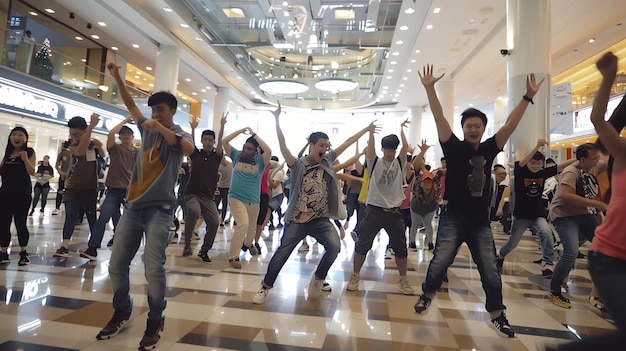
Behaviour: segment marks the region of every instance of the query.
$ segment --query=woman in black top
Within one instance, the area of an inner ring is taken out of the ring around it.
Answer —
[[[43,159],[40,163],[34,176],[37,177],[37,182],[34,187],[34,195],[32,204],[32,208],[28,216],[32,216],[34,212],[40,198],[41,196],[41,207],[40,212],[44,214],[44,209],[46,205],[48,194],[50,190],[50,186],[49,181],[54,176],[54,172],[53,168],[49,163],[49,156],[45,155]]]
[[[0,264],[9,263],[8,250],[11,238],[10,227],[12,219],[17,230],[19,244],[21,248],[18,265],[26,265],[30,263],[26,249],[29,237],[29,233],[26,225],[27,215],[31,200],[31,193],[32,187],[30,178],[35,172],[34,166],[36,158],[34,150],[27,146],[28,132],[22,127],[15,127],[11,132],[8,139],[5,153],[0,166],[0,174],[2,181],[0,189]]]

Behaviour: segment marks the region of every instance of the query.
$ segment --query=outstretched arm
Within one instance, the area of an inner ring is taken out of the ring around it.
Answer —
[[[413,167],[415,172],[418,173],[424,166],[424,156],[430,146],[426,144],[426,139],[422,139],[422,144],[417,146],[420,148],[420,152],[418,155],[413,158]]]
[[[373,121],[367,126],[349,138],[343,143],[335,149],[335,150],[337,157],[346,150],[346,148],[353,144],[361,138],[366,132],[371,131],[373,130],[374,132],[378,131],[379,127],[373,123],[376,121]],[[374,150],[373,147],[372,150]]]
[[[542,146],[547,145],[548,145],[547,141],[544,139],[539,139],[537,142],[536,146],[519,161],[519,166],[522,167],[526,166],[527,163],[531,160],[533,156]]]
[[[196,143],[195,134],[196,129],[199,124],[199,119],[194,116],[189,122],[191,130],[191,136],[194,147],[196,147]]]
[[[531,74],[526,77],[526,93],[514,109],[509,115],[505,123],[498,131],[495,136],[496,143],[499,149],[502,149],[518,125],[525,112],[528,105],[539,89],[545,78],[541,80],[537,85],[534,74]]]
[[[410,144],[406,137],[405,133],[404,128],[408,126],[410,123],[409,119],[406,119],[401,125],[401,137],[402,145],[399,156],[400,157],[403,164],[405,163],[406,159],[407,151],[409,150]]]
[[[115,144],[116,143],[115,138],[116,135],[126,123],[130,122],[130,121],[134,118],[130,115],[123,120],[109,131],[107,138],[107,149],[111,149]]]
[[[222,114],[222,116],[220,120],[220,130],[218,133],[217,143],[216,148],[216,152],[218,156],[222,157],[223,155],[223,140],[222,142],[224,131],[224,127],[227,121],[228,111],[226,114]]]
[[[106,65],[115,80],[121,97],[128,110],[131,114],[136,124],[138,124],[141,119],[145,118],[137,106],[132,97],[128,91],[125,83],[122,79],[119,73],[119,68],[115,63],[111,62]]]
[[[333,171],[337,172],[352,165],[364,154],[365,150],[363,152],[359,153],[356,154],[344,162],[333,166]]]
[[[84,132],[78,145],[74,153],[77,156],[81,156],[86,155],[87,150],[91,141],[91,135],[92,131],[99,122],[101,117],[96,113],[92,113],[89,126],[87,128]]]
[[[232,147],[230,144],[230,140],[231,141],[240,134],[247,130],[247,128],[242,128],[238,130],[224,137],[223,136],[222,142],[223,148],[226,154],[230,156]]]
[[[280,149],[284,159],[288,167],[292,167],[295,163],[296,159],[287,147],[284,135],[280,126],[280,115],[282,111],[281,106],[278,100],[278,108],[272,112],[275,118],[275,125]],[[308,142],[304,147],[301,152],[302,153],[308,145]],[[301,157],[300,153],[297,157]]]
[[[251,137],[259,143],[259,145],[263,150],[263,156],[264,164],[267,168],[268,167],[271,160],[272,151],[268,144],[259,136],[255,133],[254,133],[252,129],[248,127],[247,129],[251,135]]]
[[[440,142],[447,142],[452,135],[452,130],[444,115],[442,107],[435,90],[434,84],[442,78],[444,74],[438,77],[433,77],[433,65],[431,64],[423,67],[422,72],[418,72],[422,83],[425,88],[427,95],[431,111],[432,111],[437,129]]]

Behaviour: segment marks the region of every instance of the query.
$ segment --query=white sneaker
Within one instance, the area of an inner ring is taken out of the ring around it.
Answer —
[[[253,303],[256,304],[263,304],[265,301],[267,297],[269,290],[264,287],[262,287],[255,295],[253,298]]]
[[[360,279],[360,278],[359,274],[352,272],[354,273],[351,273],[350,279],[347,285],[347,290],[350,291],[357,291]]]
[[[320,295],[324,281],[316,278],[316,277],[314,273],[309,284],[308,289],[308,296],[311,298],[318,298]]]
[[[347,219],[343,226],[344,229],[347,230],[349,226],[349,219]]]
[[[414,290],[410,285],[407,279],[405,278],[401,278],[398,284],[398,287],[401,292],[405,295],[414,295]]]
[[[305,252],[309,251],[309,246],[307,242],[303,242],[301,246],[298,248],[298,252]]]
[[[332,291],[332,287],[331,286],[328,282],[324,281],[322,285],[322,289],[321,290],[325,292],[330,292]]]
[[[54,209],[51,213],[51,215],[58,215],[60,211],[58,209]]]
[[[383,258],[387,259],[391,259],[393,254],[395,254],[393,250],[394,249],[388,248],[387,248],[385,252],[385,257]]]
[[[358,236],[357,232],[353,230],[353,231],[350,232],[352,238],[355,243],[359,242],[358,241]]]

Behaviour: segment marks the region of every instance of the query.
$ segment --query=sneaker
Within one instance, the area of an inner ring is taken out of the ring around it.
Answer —
[[[273,223],[270,223],[269,227],[267,228],[270,230],[275,230],[276,228]]]
[[[185,244],[184,248],[182,252],[182,256],[185,257],[191,256],[193,254],[191,249],[190,244]]]
[[[223,222],[219,224],[219,227],[225,227],[225,225]]]
[[[235,257],[233,258],[229,258],[228,260],[230,267],[238,269],[241,269],[242,267],[242,265],[240,261],[239,257]]]
[[[347,285],[347,290],[350,291],[357,291],[358,289],[360,278],[359,274],[352,272],[349,281]]]
[[[540,264],[541,264],[543,260],[541,259],[543,258],[540,258],[536,260],[533,260],[533,263]]]
[[[589,303],[594,307],[601,311],[606,312],[606,307],[603,301],[602,301],[600,297],[589,296]]]
[[[553,267],[554,266],[543,263],[545,264],[542,264],[542,275],[544,278],[551,279],[553,274],[553,270],[552,269]]]
[[[114,238],[113,236],[108,242],[107,245],[107,247],[111,247],[113,246]]]
[[[51,213],[51,215],[58,215],[60,211],[58,211],[60,210],[55,208]]]
[[[281,223],[280,223],[276,226],[277,229],[281,229],[285,226]]]
[[[515,337],[515,333],[511,327],[508,321],[504,312],[503,312],[496,318],[491,320],[492,324],[495,328],[497,334],[503,337],[513,338]]]
[[[418,232],[425,232],[426,230],[425,226],[421,227],[418,229]]]
[[[498,271],[498,273],[502,274],[503,269],[504,257],[503,257],[498,254],[496,258],[496,263]]]
[[[405,295],[414,295],[414,290],[410,285],[408,281],[405,276],[405,278],[401,278],[398,284],[398,287],[401,292]]]
[[[354,230],[350,232],[350,234],[352,238],[355,243],[358,242],[358,233]]]
[[[309,251],[309,246],[307,242],[303,242],[301,246],[298,248],[298,252],[305,252]]]
[[[320,296],[320,293],[322,289],[323,281],[323,280],[318,279],[314,273],[309,284],[308,289],[308,296],[311,298],[316,298]]]
[[[255,245],[253,244],[251,244],[249,248],[250,254],[253,255],[253,256],[258,254],[258,251]]]
[[[434,249],[434,244],[431,242],[429,242],[428,245],[428,249],[429,251],[433,251]]]
[[[585,259],[588,257],[585,254],[579,251],[577,257],[579,259]]]
[[[34,209],[30,211],[28,215],[30,217],[32,217],[34,213]]]
[[[153,350],[158,346],[160,342],[161,334],[164,328],[164,319],[157,320],[153,320],[147,319],[147,326],[143,337],[140,342],[139,346],[139,350],[143,351],[146,350]]]
[[[46,212],[45,211],[44,208],[41,208],[39,212],[42,213]]]
[[[332,288],[330,284],[325,281],[324,280],[322,286],[321,290],[325,292],[331,292],[332,290]]]
[[[205,251],[200,251],[197,256],[201,259],[203,263],[211,265],[212,263],[212,261],[208,255],[209,254]],[[230,261],[229,262],[230,264]]]
[[[551,292],[548,296],[549,301],[555,305],[564,308],[569,309],[571,308],[571,304],[570,300],[564,297],[560,292],[556,293]]]
[[[0,252],[0,264],[10,263],[8,252]]]
[[[448,283],[449,281],[448,275],[447,272],[446,273],[442,279],[443,282]]]
[[[387,259],[391,259],[394,254],[393,249],[389,248],[388,247],[385,251],[385,255],[384,258]]]
[[[253,298],[253,303],[256,304],[263,304],[265,301],[266,300],[269,289],[262,287],[255,295]]]
[[[259,255],[261,255],[261,248],[259,244],[257,243],[255,243],[254,246],[256,248],[258,256]]]
[[[349,226],[349,219],[346,219],[346,220],[343,226],[344,229],[347,230]]]
[[[30,264],[31,262],[27,253],[26,250],[22,250],[24,251],[20,251],[20,259],[18,262],[18,266],[25,266]]]
[[[97,259],[97,249],[92,247],[88,247],[85,251],[81,251],[79,255],[81,257],[89,259],[91,261],[96,261]]]
[[[339,235],[341,240],[343,240],[345,237],[345,231],[344,227],[340,227],[340,231]]]
[[[247,252],[249,248],[249,247],[244,244],[242,244],[242,250],[243,252]]]
[[[101,331],[97,334],[96,339],[101,340],[105,340],[110,339],[116,336],[121,330],[124,325],[128,322],[131,315],[131,311],[127,311],[115,310],[112,318]]]
[[[65,247],[60,247],[53,255],[53,257],[62,258],[69,258],[70,256],[68,249]]]
[[[431,304],[432,300],[433,299],[429,298],[423,294],[422,294],[413,308],[416,313],[422,313],[427,312]]]
[[[413,251],[417,251],[417,247],[415,242],[410,242],[408,248]]]

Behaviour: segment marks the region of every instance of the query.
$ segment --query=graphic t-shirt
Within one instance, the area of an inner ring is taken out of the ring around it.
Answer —
[[[459,140],[453,133],[449,140],[441,143],[447,163],[447,172],[445,180],[445,198],[448,202],[447,206],[449,210],[464,215],[469,219],[478,223],[488,223],[491,192],[491,167],[496,155],[501,151],[496,144],[495,137],[491,137],[480,144],[478,149],[474,149],[469,143]]]
[[[543,198],[543,193],[545,182],[547,179],[557,174],[557,167],[555,166],[543,169],[535,173],[531,172],[527,166],[521,167],[516,161],[514,171],[515,201],[513,216],[521,218],[530,219],[541,217],[546,217],[546,212],[545,208],[546,202]]]
[[[329,210],[328,207],[328,181],[324,175],[325,171],[320,167],[311,167],[306,169],[300,187],[300,192],[294,209],[295,217],[294,221],[298,223],[305,223],[313,219],[328,217]]]
[[[222,156],[214,150],[207,152],[196,148],[193,153],[189,157],[191,160],[191,173],[185,191],[185,195],[195,195],[203,197],[213,198],[217,187],[218,171]]]
[[[32,191],[32,184],[24,162],[20,156],[5,155],[2,165],[0,167],[0,174],[2,182],[2,190],[16,194],[30,194]],[[29,159],[34,153],[34,149],[28,147],[26,151]]]
[[[403,186],[406,180],[405,178],[404,167],[406,160],[395,158],[390,161],[376,157],[372,159],[367,159],[367,166],[371,170],[368,194],[366,204],[384,208],[390,208],[399,207],[405,198]]]
[[[44,165],[42,164],[37,167],[36,173],[42,174],[41,175],[41,176],[37,178],[37,183],[41,186],[45,186],[49,187],[49,179],[54,176],[54,171],[51,165]]]
[[[266,166],[262,155],[255,155],[249,158],[243,158],[242,151],[231,148],[231,154],[230,156],[233,161],[233,170],[228,198],[234,198],[249,204],[258,204],[260,201],[260,186],[262,177]]]
[[[605,164],[602,162],[597,165],[588,171],[584,171],[579,165],[579,162],[575,162],[564,169],[561,173],[556,193],[551,203],[549,213],[552,221],[557,218],[574,216],[588,214],[596,214],[598,210],[594,207],[585,207],[573,206],[564,200],[563,195],[564,186],[568,186],[575,189],[577,195],[590,199],[595,199],[599,193],[599,185],[596,177],[600,169],[604,168]]]

